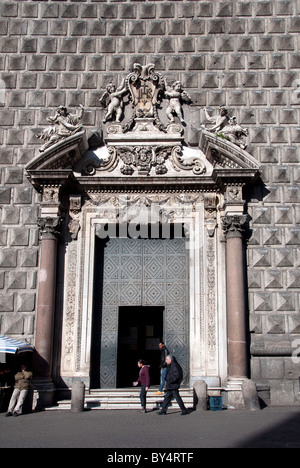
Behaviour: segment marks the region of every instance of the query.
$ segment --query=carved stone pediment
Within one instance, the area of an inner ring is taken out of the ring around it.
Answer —
[[[260,173],[260,166],[257,160],[251,156],[248,152],[233,143],[214,134],[206,130],[202,130],[200,136],[199,146],[213,167],[213,177],[224,177],[239,178],[248,182],[256,178]]]
[[[36,187],[41,184],[43,179],[47,182],[59,182],[68,177],[73,173],[73,170],[88,149],[88,144],[85,130],[84,130],[59,141],[51,146],[47,149],[39,154],[31,161],[26,165],[26,172],[29,179]]]

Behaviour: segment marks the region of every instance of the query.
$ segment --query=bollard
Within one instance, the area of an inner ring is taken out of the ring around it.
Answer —
[[[242,385],[242,391],[245,405],[246,409],[248,409],[252,411],[260,410],[260,404],[257,392],[256,383],[251,380],[250,379],[245,381]]]
[[[201,411],[207,411],[207,385],[204,380],[199,380],[194,383],[194,389],[193,387],[194,393],[194,408],[196,408]]]
[[[73,412],[83,412],[84,410],[85,390],[85,386],[83,382],[81,381],[75,381],[72,386],[71,410]]]

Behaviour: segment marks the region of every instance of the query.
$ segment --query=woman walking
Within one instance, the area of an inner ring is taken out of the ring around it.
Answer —
[[[148,390],[150,386],[150,380],[149,367],[144,360],[140,359],[137,364],[140,369],[139,376],[138,380],[132,384],[136,386],[140,384],[141,386],[140,396],[141,406],[141,413],[146,413],[146,397]]]

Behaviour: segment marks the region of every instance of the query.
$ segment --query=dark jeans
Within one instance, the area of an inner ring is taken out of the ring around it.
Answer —
[[[142,385],[141,387],[140,396],[141,406],[144,408],[146,408],[146,394],[147,394],[146,390],[146,386]]]
[[[181,398],[179,393],[179,389],[175,389],[173,390],[167,390],[163,403],[161,410],[161,412],[166,412],[171,401],[173,397],[175,398],[182,412],[187,410]]]

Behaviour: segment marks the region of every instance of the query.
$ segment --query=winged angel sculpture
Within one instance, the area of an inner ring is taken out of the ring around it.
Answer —
[[[113,83],[109,83],[99,101],[102,106],[107,109],[103,122],[105,123],[109,120],[115,119],[118,124],[121,121],[124,107],[124,98],[127,93],[135,109],[134,118],[144,117],[145,118],[155,118],[157,123],[159,121],[157,113],[157,106],[163,96],[168,99],[166,114],[172,124],[174,121],[174,116],[178,117],[181,123],[184,123],[182,107],[182,102],[191,102],[190,96],[182,89],[181,82],[175,81],[172,85],[168,85],[166,78],[162,79],[161,75],[156,72],[154,64],[149,64],[145,66],[135,63],[132,72],[124,78],[120,86],[116,87]]]

